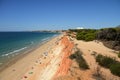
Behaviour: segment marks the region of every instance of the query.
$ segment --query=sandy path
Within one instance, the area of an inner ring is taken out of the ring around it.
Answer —
[[[31,74],[35,79],[36,77],[38,75],[34,75],[35,73],[38,74],[42,71],[41,67],[37,67],[40,66],[42,66],[44,68],[47,63],[49,60],[48,61],[43,59],[40,59],[47,62],[45,64],[41,64],[39,63],[40,61],[38,60],[44,56],[42,54],[46,51],[52,50],[50,49],[56,46],[56,43],[55,43],[58,39],[59,38],[61,37],[59,36],[55,38],[54,38],[41,46],[35,50],[31,52],[27,55],[20,59],[15,63],[4,70],[5,71],[0,72],[0,80],[20,80],[26,78],[24,79],[28,79],[29,76],[31,76]],[[33,80],[31,79],[36,80],[32,78],[31,78],[29,78],[29,79]],[[29,73],[26,73],[27,72]]]
[[[78,44],[78,48],[83,52],[83,56],[86,61],[90,67],[90,71],[86,72],[85,74],[81,73],[81,77],[83,77],[83,79],[81,80],[88,80],[90,79],[86,79],[84,76],[86,73],[88,75],[89,74],[88,78],[91,78],[91,76],[96,70],[96,68],[100,65],[97,64],[93,55],[90,54],[94,51],[100,54],[105,55],[112,57],[115,57],[116,59],[116,60],[120,61],[120,58],[118,58],[117,54],[113,53],[113,50],[108,48],[104,46],[101,42],[97,43],[94,41],[89,42],[79,41],[75,40],[75,42],[74,40],[75,44]],[[120,78],[111,74],[111,72],[109,70],[102,67],[100,67],[100,71],[102,72],[102,75],[104,75],[106,79],[107,80],[120,80]]]

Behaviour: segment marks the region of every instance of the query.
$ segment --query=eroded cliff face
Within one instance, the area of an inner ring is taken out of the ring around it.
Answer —
[[[104,46],[102,42],[91,41],[89,42],[81,41],[74,39],[73,40],[74,44],[77,44],[77,48],[81,51],[82,51],[82,55],[85,60],[89,66],[89,69],[85,70],[81,69],[75,59],[74,58],[71,62],[71,60],[67,60],[68,59],[63,56],[62,57],[61,63],[60,67],[59,67],[57,72],[56,75],[55,75],[53,80],[98,80],[96,79],[103,80],[120,80],[120,77],[113,75],[110,71],[110,70],[105,68],[101,66],[96,62],[95,55],[101,54],[102,55],[106,55],[111,57],[115,57],[119,62],[120,60],[117,55],[118,54],[114,54],[113,50],[108,48]],[[68,44],[69,42],[68,40],[67,42],[67,37],[63,39],[63,42],[61,39],[61,43]],[[70,49],[66,47],[67,48],[63,48],[65,49],[65,51],[67,51]],[[68,66],[67,66],[68,64],[70,61],[70,65]],[[66,52],[67,56],[69,55]],[[75,52],[71,53],[74,54],[74,53]],[[64,52],[64,50],[62,51],[63,52]],[[75,48],[74,46],[73,48]],[[68,61],[68,63],[67,62]]]
[[[71,67],[72,62],[69,57],[71,54],[74,46],[73,42],[70,41],[67,36],[64,36],[61,40],[61,45],[64,46],[64,47],[61,54],[63,54],[61,56],[61,60],[59,66],[59,67],[53,79],[56,80],[60,78],[60,77],[66,77],[67,74],[68,76],[68,72],[70,69],[70,65]],[[65,78],[65,79],[66,79],[67,78]],[[69,78],[69,80],[70,80],[70,79]]]

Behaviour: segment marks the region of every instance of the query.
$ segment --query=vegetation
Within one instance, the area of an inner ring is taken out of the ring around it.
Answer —
[[[82,29],[84,30],[80,30],[78,31],[76,36],[77,40],[80,40],[91,41],[95,39],[96,31],[97,30],[87,29]]]
[[[120,59],[120,52],[119,50],[118,56]]]
[[[88,65],[82,56],[82,52],[80,52],[79,50],[74,53],[75,54],[70,55],[70,59],[75,59],[79,66],[79,68],[84,69],[89,69],[89,66]]]
[[[103,56],[99,54],[99,55],[96,56],[96,62],[100,63],[98,64],[106,68],[110,68],[111,65],[117,62],[116,61],[116,60],[112,58],[105,56]]]
[[[120,27],[118,26],[114,28],[108,28],[96,29],[98,30],[94,29],[69,29],[69,33],[67,34],[75,33],[77,41],[78,40],[82,40],[89,41],[96,40],[94,39],[102,41],[104,45],[108,47],[116,50],[120,50]]]
[[[98,64],[106,68],[109,68],[112,74],[117,75],[115,76],[120,76],[120,62],[119,62],[112,58],[106,56],[98,55],[96,57],[96,62],[98,62]]]
[[[81,40],[90,41],[95,39],[109,41],[120,41],[120,28],[105,28],[97,30],[93,29],[85,29],[77,30],[73,29],[72,31],[70,28],[70,31],[75,32],[77,33],[77,37],[76,35],[77,40]]]
[[[119,30],[117,29],[119,28],[104,28],[106,29],[102,29],[98,31],[96,35],[97,37],[97,39],[110,41],[113,40],[111,41],[118,40],[119,40],[119,37],[118,37],[120,34]]]
[[[96,80],[106,80],[104,75],[102,75],[102,72],[100,67],[98,66],[97,66],[94,71],[93,76]]]
[[[96,34],[96,39],[100,40],[104,42],[104,45],[108,47],[116,50],[120,50],[120,28],[103,28],[105,29],[100,29]]]
[[[116,64],[111,65],[110,69],[111,73],[114,73],[112,74],[116,75],[120,77],[120,63],[116,63]]]

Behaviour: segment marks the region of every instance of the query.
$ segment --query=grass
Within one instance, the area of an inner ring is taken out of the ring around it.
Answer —
[[[75,59],[79,66],[79,68],[84,69],[89,69],[89,67],[85,60],[82,56],[82,52],[78,50],[78,52],[77,50],[74,54],[70,55],[70,59]]]

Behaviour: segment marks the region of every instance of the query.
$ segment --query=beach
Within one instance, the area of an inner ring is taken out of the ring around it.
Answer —
[[[0,58],[0,80],[120,80],[120,0],[0,0]]]
[[[17,60],[13,62],[15,63],[13,63],[0,72],[0,80],[54,80],[56,79],[60,76],[64,76],[68,73],[69,69],[70,66],[72,62],[71,61],[69,58],[69,57],[73,50],[74,45],[73,42],[70,41],[68,36],[64,36],[64,33],[53,38],[39,47],[25,55],[18,58],[20,59]]]
[[[100,54],[105,55],[112,57],[115,57],[117,61],[120,61],[120,60],[114,52],[115,51],[106,47],[100,42],[93,41],[87,42],[81,40],[79,41],[75,39],[65,35],[64,33],[53,38],[39,47],[29,53],[23,57],[22,57],[13,64],[1,72],[0,73],[0,80],[96,80],[94,76],[93,78],[93,74],[95,74],[98,68],[99,68],[102,75],[104,75],[105,79],[108,80],[114,79],[119,80],[120,78],[120,77],[116,76],[111,73],[109,69],[104,68],[98,65],[99,64],[95,61],[95,57],[93,56],[93,52],[96,52],[96,54]],[[85,60],[89,66],[89,68],[88,70],[84,70],[80,69],[78,65],[75,60],[71,60],[69,57],[70,55],[75,53],[76,50],[74,49],[78,48],[83,53],[82,55]]]
[[[47,57],[48,56],[44,57],[44,53],[50,52],[51,50],[51,49],[55,48],[55,47],[57,44],[58,39],[62,36],[58,36],[58,37],[53,38],[49,41],[45,43],[33,51],[28,53],[27,55],[21,56],[21,58],[19,60],[15,61],[15,63],[9,66],[1,72],[0,73],[0,80],[20,80],[24,78],[26,73],[29,71],[34,70],[39,66],[40,66],[39,69],[41,72],[42,70],[40,68],[42,67],[43,69],[47,62],[50,62],[46,59],[44,63],[44,59]],[[42,59],[41,59],[41,63],[42,63],[45,65],[41,66],[43,65],[37,65],[40,64],[39,59],[40,61],[40,58],[44,58]],[[32,75],[32,72],[31,73]]]

